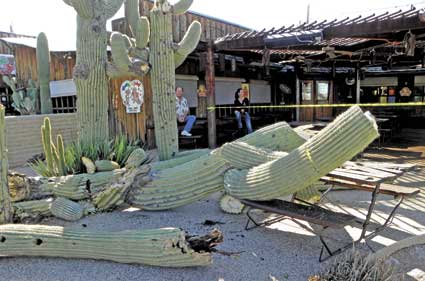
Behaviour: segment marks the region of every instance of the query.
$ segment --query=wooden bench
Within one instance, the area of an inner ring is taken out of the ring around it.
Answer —
[[[190,144],[194,145],[194,148],[197,149],[198,147],[198,141],[202,139],[202,135],[198,135],[186,136],[179,135],[179,143],[180,141],[181,145],[185,145]]]
[[[343,164],[343,167],[335,170],[320,179],[321,181],[332,186],[321,196],[324,196],[336,185],[350,188],[358,190],[367,191],[372,193],[371,200],[366,217],[362,224],[362,231],[360,237],[354,243],[358,243],[364,240],[367,245],[367,241],[373,238],[390,224],[395,216],[397,210],[403,202],[405,198],[413,197],[420,193],[420,189],[417,188],[405,187],[387,183],[392,181],[415,167],[415,165],[409,164],[403,164],[356,162],[349,162]],[[366,235],[367,228],[370,222],[371,217],[375,207],[378,194],[383,194],[392,196],[398,200],[383,224],[378,226],[372,231]],[[345,249],[349,248],[352,244],[336,250],[340,252]],[[330,255],[336,254],[331,252]]]
[[[319,237],[322,247],[318,261],[323,261],[352,247],[354,243],[358,243],[364,240],[366,242],[374,237],[390,223],[394,217],[398,208],[405,198],[411,197],[417,195],[421,190],[417,188],[403,187],[386,183],[385,182],[393,180],[414,167],[416,165],[404,164],[394,164],[359,162],[348,162],[344,163],[343,167],[336,169],[320,179],[321,181],[332,186],[322,195],[323,197],[331,190],[334,185],[342,186],[365,191],[372,192],[372,197],[366,217],[366,219],[362,221],[356,217],[331,211],[296,198],[296,193],[293,199],[302,203],[301,204],[279,200],[274,200],[261,202],[246,200],[241,200],[242,203],[249,207],[281,215],[272,219],[260,222],[256,221],[251,212],[250,208],[246,214],[248,218],[245,229],[249,230],[255,227],[269,225],[287,218],[292,218],[301,220],[322,226],[324,229],[329,228],[340,228],[357,223],[361,224],[362,231],[359,238],[336,250],[331,250],[321,233],[316,233]],[[376,202],[377,194],[384,194],[393,196],[399,199],[397,203],[388,216],[385,222],[366,235],[367,225],[368,227]],[[324,249],[329,257],[323,258]],[[254,227],[249,227],[250,222],[254,224]]]

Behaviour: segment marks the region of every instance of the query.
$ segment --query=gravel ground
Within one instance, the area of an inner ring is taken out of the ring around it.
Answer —
[[[164,212],[146,212],[132,209],[87,217],[76,223],[64,223],[63,221],[51,219],[42,223],[54,225],[63,225],[82,229],[84,224],[91,230],[117,231],[131,229],[147,229],[165,227],[180,227],[192,234],[205,234],[217,226],[224,234],[225,240],[217,249],[232,252],[242,252],[238,255],[230,256],[214,254],[214,264],[208,267],[179,269],[159,268],[140,265],[127,265],[103,261],[85,260],[70,260],[59,258],[2,258],[0,264],[0,281],[27,281],[31,280],[50,281],[65,281],[89,280],[93,281],[138,280],[195,281],[203,280],[212,281],[226,281],[241,280],[306,281],[309,276],[318,272],[325,267],[326,263],[319,264],[318,259],[320,244],[318,238],[300,227],[300,223],[287,220],[273,225],[269,228],[259,228],[249,231],[244,230],[246,216],[233,216],[222,213],[217,202],[219,193],[210,198],[175,210]],[[404,238],[425,233],[425,192],[422,192],[418,197],[407,201],[402,205],[392,226],[370,242],[370,246],[376,250]],[[370,193],[355,191],[336,191],[328,195],[330,202],[325,204],[330,208],[343,212],[347,212],[364,218],[370,198]],[[404,250],[393,257],[398,266],[397,271],[403,273],[414,271],[416,277],[408,276],[406,280],[424,280],[419,277],[425,270],[425,246]],[[399,180],[400,185],[425,188],[425,167],[421,170],[409,173]],[[373,221],[382,221],[395,202],[390,196],[380,196],[377,205],[377,211],[373,217]],[[348,236],[357,237],[360,229],[348,227],[344,231],[330,233],[335,239],[347,241]],[[204,226],[205,219],[220,222],[214,226]],[[423,166],[425,153],[420,156],[418,164]],[[425,147],[421,147],[421,152],[425,151]]]

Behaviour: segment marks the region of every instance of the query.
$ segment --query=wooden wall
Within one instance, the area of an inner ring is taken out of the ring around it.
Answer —
[[[225,35],[248,31],[248,30],[238,25],[234,24],[210,17],[200,15],[195,13],[188,12],[182,15],[173,16],[173,37],[176,42],[180,41],[183,37],[191,23],[195,20],[199,21],[202,26],[201,42],[207,42],[210,40],[214,40]],[[126,19],[123,18],[112,21],[112,31],[118,31],[122,33],[126,33],[126,25],[125,20]],[[142,8],[142,14],[148,16],[149,12],[153,5],[152,1],[147,1],[139,0],[142,2],[140,4]]]
[[[140,140],[146,143],[147,141],[146,137],[148,128],[153,128],[152,120],[153,120],[151,80],[149,76],[145,76],[143,79],[134,77],[126,77],[118,79],[114,79],[110,80],[109,101],[109,124],[111,136],[118,134],[125,134],[132,140]],[[142,80],[145,92],[144,95],[144,103],[141,109],[141,113],[135,114],[127,114],[120,95],[120,88],[122,83],[126,80],[135,80],[133,79]]]
[[[36,50],[30,47],[19,45],[14,45],[14,52],[16,64],[18,82],[25,83],[29,79],[38,80],[37,65],[36,54]],[[51,52],[51,56],[50,69],[51,73],[50,80],[52,81],[68,79],[72,79],[72,72],[76,61],[75,56],[75,52]]]

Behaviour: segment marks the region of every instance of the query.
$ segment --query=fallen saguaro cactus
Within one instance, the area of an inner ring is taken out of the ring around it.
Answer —
[[[224,187],[229,194],[237,198],[262,201],[263,200],[269,200],[289,195],[306,188],[334,169],[340,166],[345,162],[351,159],[357,154],[362,151],[379,135],[376,123],[372,115],[368,113],[364,114],[359,106],[354,106],[336,118],[337,119],[304,144],[287,155],[280,158],[255,167],[248,170],[232,170],[227,172],[225,176],[225,183]]]
[[[164,267],[185,267],[206,266],[212,263],[211,252],[216,245],[222,242],[222,233],[216,230],[203,237],[188,237],[184,231],[174,228],[167,228],[141,231],[137,230],[117,232],[95,232],[87,230],[78,230],[55,226],[27,225],[1,225],[0,230],[0,251],[3,256],[11,257],[22,256],[51,257],[77,258],[107,260],[122,263],[133,263]]]
[[[194,160],[172,168],[158,171],[152,170],[148,176],[148,182],[144,181],[144,185],[133,185],[128,197],[127,202],[132,205],[147,210],[164,210],[179,207],[207,197],[211,194],[223,189],[223,176],[226,171],[232,167],[230,163],[233,153],[228,153],[222,154],[221,147]],[[282,122],[264,128],[246,136],[239,140],[252,148],[244,154],[247,160],[243,162],[250,167],[257,165],[259,160],[253,156],[263,153],[267,153],[267,149],[271,150],[289,151],[303,143],[305,140],[298,136],[287,123]],[[225,150],[228,152],[233,149],[237,151],[239,150],[237,146],[230,146]]]

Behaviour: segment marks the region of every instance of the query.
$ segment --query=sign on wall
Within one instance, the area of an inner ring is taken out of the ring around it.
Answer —
[[[126,108],[126,112],[130,114],[131,113],[140,113],[141,111],[141,106],[143,105],[144,99],[144,89],[143,85],[141,81],[137,80],[129,81],[127,80],[122,83],[121,88],[121,95],[122,101],[124,105]]]
[[[13,55],[1,54],[0,55],[0,74],[3,75],[16,75],[15,60]]]

